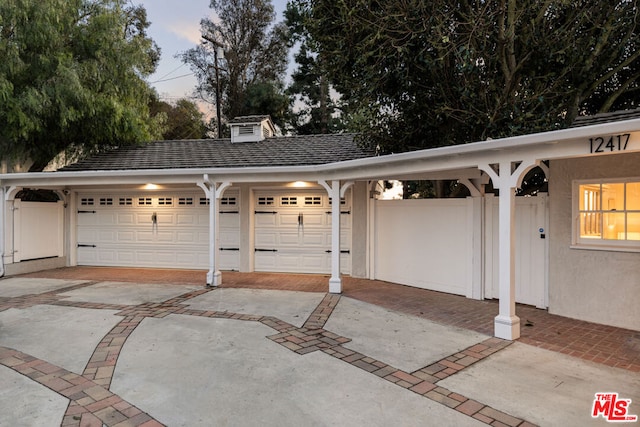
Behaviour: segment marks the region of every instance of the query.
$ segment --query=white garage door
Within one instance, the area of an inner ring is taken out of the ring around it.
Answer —
[[[331,201],[323,191],[311,192],[288,193],[273,191],[256,191],[255,196],[255,253],[254,264],[255,271],[305,273],[331,273]],[[341,273],[350,274],[351,218],[349,205],[344,198],[341,203]]]
[[[77,232],[78,250],[78,265],[208,269],[209,200],[197,193],[181,193],[170,194],[80,194],[78,202]],[[221,209],[229,213],[221,214],[220,243],[221,269],[237,269],[239,262],[239,216],[236,209],[237,196],[232,193],[221,199]]]

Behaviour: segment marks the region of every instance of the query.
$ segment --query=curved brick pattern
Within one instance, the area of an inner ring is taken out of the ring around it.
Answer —
[[[71,400],[61,424],[63,427],[80,426],[136,426],[150,427],[163,425],[144,412],[112,393],[108,389],[85,377],[71,372],[42,360],[10,348],[0,346],[0,364],[28,377],[42,385]]]
[[[163,318],[171,314],[259,322],[279,332],[267,338],[301,355],[320,350],[329,355],[408,390],[487,424],[526,427],[532,424],[437,385],[438,381],[452,375],[508,346],[510,342],[495,338],[491,338],[411,373],[403,371],[343,346],[352,340],[325,330],[324,326],[340,300],[340,295],[327,294],[300,329],[275,317],[235,313],[226,311],[212,311],[192,309],[184,302],[215,289],[207,288],[189,292],[162,302],[145,303],[133,306],[65,301],[58,294],[97,283],[90,282],[37,295],[0,299],[0,311],[5,307],[23,308],[38,304],[48,304],[96,309],[120,310],[116,315],[125,317],[99,342],[81,376],[11,349],[0,347],[0,363],[25,375],[70,399],[69,405],[62,421],[61,427],[96,426],[141,426],[150,427],[164,425],[109,391],[118,357],[128,337],[146,317]]]

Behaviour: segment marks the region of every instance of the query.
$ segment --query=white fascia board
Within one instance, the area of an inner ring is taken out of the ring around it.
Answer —
[[[0,174],[0,186],[74,187],[92,185],[134,185],[147,183],[168,184],[187,184],[199,182],[206,173],[212,181],[241,183],[250,182],[284,182],[300,180],[312,181],[323,180],[362,180],[388,178],[406,175],[468,169],[479,165],[527,159],[544,160],[575,157],[606,155],[611,153],[591,153],[589,138],[630,133],[631,137],[626,152],[640,151],[640,119],[629,120],[500,139],[360,159],[320,165],[228,168],[135,170],[113,171],[44,172],[34,173]]]

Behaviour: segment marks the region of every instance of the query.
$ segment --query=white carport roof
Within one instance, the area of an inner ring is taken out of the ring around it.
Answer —
[[[56,188],[89,186],[132,185],[151,182],[159,184],[190,184],[201,181],[206,173],[211,181],[239,183],[252,182],[273,182],[335,180],[366,180],[414,178],[443,178],[452,177],[471,178],[476,177],[479,166],[498,164],[504,162],[538,161],[565,158],[604,155],[640,151],[640,118],[527,135],[431,149],[321,164],[296,166],[224,167],[155,169],[70,171],[0,174],[0,186],[5,187],[25,187]],[[607,138],[623,135],[620,150],[615,146],[613,151],[607,148],[602,152],[595,152],[594,139],[600,137]]]

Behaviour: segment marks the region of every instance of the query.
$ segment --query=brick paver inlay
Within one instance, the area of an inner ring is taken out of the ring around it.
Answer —
[[[220,318],[259,322],[273,329],[277,333],[265,337],[301,356],[311,352],[319,351],[391,383],[487,424],[526,427],[534,424],[437,385],[440,381],[507,347],[511,342],[495,338],[490,338],[415,371],[407,372],[348,348],[350,340],[323,328],[340,301],[340,295],[327,294],[300,328],[272,316],[242,314],[225,311],[209,311],[189,308],[188,301],[198,296],[215,290],[215,288],[204,288],[159,302],[130,305],[121,305],[66,301],[63,292],[94,285],[98,282],[87,282],[81,284],[40,294],[33,294],[10,298],[0,298],[0,311],[11,308],[22,309],[41,304],[96,309],[119,310],[115,315],[123,317],[99,342],[82,373],[74,373],[14,349],[0,346],[0,364],[17,372],[70,400],[60,425],[64,427],[94,426],[143,427],[163,426],[162,422],[131,404],[109,390],[118,358],[128,337],[147,318],[164,318],[172,314],[178,314],[210,318]]]

